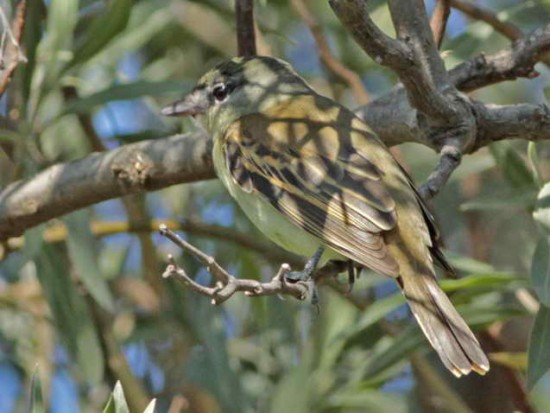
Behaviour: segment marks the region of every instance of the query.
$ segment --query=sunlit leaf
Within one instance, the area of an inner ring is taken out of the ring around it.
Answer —
[[[538,155],[537,150],[536,142],[530,141],[528,144],[528,156],[530,167],[531,167],[534,179],[538,187],[543,186],[542,175],[540,168],[540,163]]]
[[[548,231],[550,231],[550,183],[546,183],[542,188],[538,194],[537,199],[535,211],[533,213],[534,218],[542,227]]]
[[[119,380],[117,382],[105,408],[104,407],[103,413],[129,413],[129,408],[127,404],[122,386]]]
[[[156,399],[153,399],[147,406],[143,413],[155,413],[156,403]]]
[[[526,352],[494,352],[489,355],[490,360],[507,367],[518,370],[523,371],[527,370],[528,357]]]
[[[542,304],[536,316],[531,335],[528,354],[527,384],[529,389],[532,390],[540,379],[550,370],[550,309]]]

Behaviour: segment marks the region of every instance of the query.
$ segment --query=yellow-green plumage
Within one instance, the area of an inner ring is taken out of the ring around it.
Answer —
[[[217,173],[230,193],[253,223],[274,242],[293,252],[310,256],[321,246],[327,247],[323,259],[350,259],[361,265],[397,279],[421,328],[445,365],[458,377],[473,370],[482,374],[488,370],[489,364],[475,337],[436,283],[433,258],[447,266],[437,244],[437,232],[430,216],[405,173],[385,147],[362,120],[335,102],[318,94],[284,62],[269,58],[238,58],[218,66],[202,77],[194,91],[165,111],[168,115],[204,113],[206,125],[214,139],[213,159]]]

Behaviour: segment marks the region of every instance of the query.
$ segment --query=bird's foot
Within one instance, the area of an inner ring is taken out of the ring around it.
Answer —
[[[319,262],[324,251],[324,247],[319,247],[312,257],[307,261],[302,271],[291,271],[285,275],[285,281],[292,283],[303,282],[311,286],[312,295],[311,296],[312,304],[317,305],[319,300],[316,287],[312,275],[315,271]]]
[[[313,255],[313,256],[309,258],[304,267],[302,271],[291,271],[285,275],[286,280],[290,282],[308,281],[311,279],[312,275],[316,268],[324,251],[324,247],[319,247]]]
[[[360,270],[359,269],[355,267],[354,262],[350,260],[350,261],[347,262],[348,278],[348,289],[347,294],[349,294],[352,292],[354,284],[359,275]]]

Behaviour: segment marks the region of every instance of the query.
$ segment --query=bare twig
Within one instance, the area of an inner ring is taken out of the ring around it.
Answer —
[[[235,0],[235,7],[237,36],[238,52],[239,56],[243,56],[248,57],[257,55],[256,46],[255,34],[254,15],[254,7],[253,0]]]
[[[534,65],[542,59],[550,50],[550,24],[549,24],[534,31],[529,35],[514,42],[508,47],[496,53],[489,55],[482,54],[466,62],[461,64],[449,71],[449,76],[458,89],[468,92],[496,83],[521,77],[528,78],[533,78],[539,75],[534,69]]]
[[[165,278],[172,277],[181,282],[197,293],[210,297],[212,304],[217,305],[229,299],[235,293],[241,291],[248,296],[279,295],[289,295],[303,301],[309,294],[312,287],[312,281],[299,281],[295,283],[288,282],[285,277],[292,270],[288,264],[282,264],[276,275],[269,282],[264,283],[251,279],[238,279],[231,275],[212,258],[171,231],[164,225],[160,225],[160,233],[182,249],[190,253],[201,262],[218,281],[215,287],[206,287],[192,280],[186,273],[184,269],[178,266],[172,256],[168,256],[170,263],[163,274]]]
[[[523,32],[517,26],[510,22],[503,21],[493,12],[470,0],[447,0],[452,8],[456,9],[476,20],[483,21],[493,27],[498,32],[512,40],[516,40],[523,37]]]
[[[431,17],[430,24],[436,46],[439,49],[443,40],[445,33],[448,18],[450,14],[450,9],[449,4],[450,0],[437,0]]]
[[[0,16],[1,22],[0,27],[3,28],[2,39],[2,43],[0,49],[0,96],[4,93],[8,85],[12,75],[19,63],[28,61],[21,50],[20,42],[24,27],[25,22],[26,0],[20,0],[16,8],[15,15],[11,24],[11,28],[2,8],[0,6]],[[4,44],[6,40],[8,44]]]
[[[298,14],[309,28],[316,43],[321,60],[329,70],[348,84],[353,93],[358,104],[366,104],[369,100],[369,96],[360,78],[357,74],[347,67],[332,54],[328,43],[324,35],[321,27],[314,17],[307,8],[303,0],[292,0],[291,3]]]

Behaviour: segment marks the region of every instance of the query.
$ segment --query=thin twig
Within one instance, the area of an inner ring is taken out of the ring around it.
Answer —
[[[324,35],[320,25],[308,9],[303,0],[291,0],[292,5],[297,13],[308,27],[317,45],[319,55],[321,60],[329,70],[348,84],[353,93],[358,104],[366,104],[369,100],[369,96],[359,76],[334,56]]]
[[[236,29],[237,33],[238,55],[246,57],[254,56],[257,54],[256,47],[255,33],[254,14],[254,7],[253,0],[235,0]]]
[[[523,33],[519,27],[512,23],[501,20],[497,15],[497,14],[469,0],[447,0],[452,8],[456,9],[476,20],[482,21],[490,25],[498,32],[512,40],[516,40],[523,37]]]
[[[449,0],[437,0],[431,17],[430,24],[434,39],[434,41],[438,49],[440,48],[444,37],[447,23],[450,13]]]
[[[20,43],[25,23],[25,16],[27,3],[26,0],[20,0],[16,8],[15,15],[12,22],[11,27],[7,20],[2,7],[0,7],[0,16],[4,32],[1,36],[8,39],[7,45],[2,45],[0,52],[0,96],[4,93],[8,85],[12,75],[19,63],[28,61],[21,50]]]
[[[290,295],[302,301],[309,296],[313,287],[313,281],[300,281],[293,283],[286,281],[286,275],[292,270],[288,264],[282,264],[274,277],[268,282],[261,282],[251,279],[238,279],[230,274],[211,257],[181,238],[165,226],[161,224],[160,233],[182,249],[190,253],[201,262],[217,281],[215,287],[206,287],[196,282],[188,276],[184,269],[179,267],[171,255],[168,258],[170,262],[163,274],[164,278],[172,277],[198,293],[210,297],[213,305],[218,305],[229,299],[237,292],[242,291],[248,296],[281,295]]]

